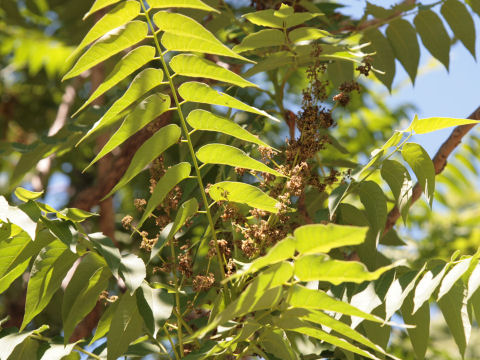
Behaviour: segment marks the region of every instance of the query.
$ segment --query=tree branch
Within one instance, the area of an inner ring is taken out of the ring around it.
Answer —
[[[462,125],[455,128],[450,135],[440,147],[433,159],[434,166],[436,175],[443,171],[447,163],[447,159],[456,147],[460,144],[462,139],[476,124],[470,124],[468,125]],[[388,215],[386,224],[383,235],[393,228],[393,227],[400,216],[399,208],[395,206]],[[412,206],[414,202],[418,200],[423,191],[422,186],[417,182],[413,189],[410,207]],[[480,120],[480,106],[467,118],[474,120]]]

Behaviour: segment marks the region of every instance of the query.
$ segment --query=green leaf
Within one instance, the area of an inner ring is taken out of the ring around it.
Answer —
[[[412,316],[414,303],[413,300],[413,294],[410,294],[405,300],[401,308],[401,313],[405,323],[409,325],[414,325],[416,328],[407,328],[410,340],[415,354],[418,360],[424,359],[428,347],[430,322],[430,310],[428,302],[425,302]]]
[[[445,276],[442,280],[437,297],[438,302],[444,295],[448,293],[455,284],[461,277],[469,268],[472,260],[472,256],[459,261],[457,264],[456,263],[453,267]]]
[[[84,171],[132,136],[138,131],[154,120],[159,116],[169,110],[171,103],[170,96],[159,93],[155,93],[146,98],[145,100],[138,104],[135,108],[124,120],[118,130],[114,133],[96,156]]]
[[[443,3],[440,11],[452,30],[456,38],[458,38],[470,52],[474,58],[476,58],[475,39],[476,38],[474,22],[466,6],[461,2],[457,0],[448,0]]]
[[[468,291],[467,300],[468,300],[476,293],[480,286],[480,265],[477,264],[477,265],[473,270],[468,280]]]
[[[240,44],[236,45],[232,50],[239,53],[265,47],[280,46],[285,44],[286,40],[285,36],[282,31],[275,29],[265,29],[254,33],[249,34],[242,40]]]
[[[262,344],[262,348],[270,354],[272,354],[277,358],[283,360],[296,360],[297,357],[289,340],[284,331],[278,329],[272,330],[268,328],[264,328],[260,335],[258,341]]]
[[[387,37],[394,51],[395,55],[408,73],[413,84],[417,74],[420,56],[420,50],[417,37],[416,32],[412,25],[407,20],[401,19],[396,19],[390,23],[386,31]]]
[[[116,360],[127,351],[129,344],[140,336],[142,335],[143,320],[138,310],[136,302],[136,296],[125,292],[118,301],[120,301],[113,316],[107,336],[107,360]]]
[[[341,60],[337,60],[330,63],[327,68],[328,76],[329,80],[331,81],[334,88],[337,88],[344,83],[352,81],[354,78],[354,67],[352,61]]]
[[[106,7],[119,2],[121,0],[95,0],[94,4],[92,6],[88,12],[84,15],[83,20],[84,20],[92,14]]]
[[[244,79],[235,73],[210,61],[193,54],[180,54],[175,56],[171,59],[169,64],[176,74],[191,77],[198,77],[212,79],[239,86],[240,87],[258,87],[258,86]]]
[[[146,276],[146,268],[143,260],[134,254],[128,254],[122,257],[119,268],[119,273],[122,278],[123,279],[128,290],[130,290],[130,293],[132,296],[135,291],[142,283]]]
[[[35,200],[41,197],[44,193],[44,191],[38,192],[36,192],[30,191],[20,187],[17,187],[14,192],[15,196],[16,196],[22,201],[27,202],[30,200]]]
[[[123,1],[112,9],[93,25],[90,30],[70,56],[70,58],[76,57],[83,49],[109,32],[117,28],[126,24],[137,17],[140,13],[140,4],[136,1],[127,0],[129,1]]]
[[[413,184],[408,170],[399,162],[395,160],[388,160],[388,159],[383,162],[381,170],[381,176],[387,183],[392,191],[404,222],[405,224],[406,221],[411,202]]]
[[[173,310],[174,300],[173,295],[168,293],[166,289],[152,289],[148,284],[144,282],[136,293],[137,305],[146,327],[152,336],[155,338],[167,319],[169,319]]]
[[[328,198],[328,207],[330,216],[330,220],[333,220],[336,211],[349,187],[350,187],[350,183],[346,184],[347,183],[342,183],[336,188],[331,192]]]
[[[434,57],[438,59],[445,67],[448,71],[449,65],[449,57],[451,40],[439,16],[431,10],[422,10],[417,15],[414,20],[415,27],[421,38],[424,45]]]
[[[108,265],[110,270],[114,276],[118,278],[118,273],[120,266],[122,258],[119,249],[115,245],[112,240],[101,233],[95,233],[91,234],[88,234],[88,238],[89,238],[93,246],[99,253],[104,259]]]
[[[246,204],[254,208],[256,208],[274,213],[278,213],[279,202],[266,194],[258,188],[249,184],[237,182],[225,181],[212,185],[209,189],[209,194],[212,199],[217,202],[220,201],[229,201]]]
[[[375,28],[373,29],[369,29],[364,32],[363,41],[372,43],[364,50],[367,52],[376,52],[373,56],[373,62],[372,64],[374,68],[384,73],[382,74],[376,72],[373,74],[390,90],[392,89],[392,85],[395,74],[395,58],[394,51],[390,43],[385,37],[379,29]]]
[[[310,324],[295,317],[283,317],[274,322],[276,325],[286,330],[297,332],[322,341],[329,343],[338,347],[366,357],[371,359],[375,359],[379,360],[379,358],[356,346],[348,342],[343,339],[336,336],[330,334]]]
[[[137,226],[139,229],[144,222],[150,215],[163,201],[168,193],[179,183],[190,175],[191,169],[191,164],[183,162],[173,166],[167,170],[165,174],[159,179],[147,204],[143,214]]]
[[[364,242],[368,228],[364,227],[348,226],[333,224],[312,224],[302,226],[295,229],[294,234],[296,244],[295,246],[297,251],[301,254],[323,253],[327,253],[332,249],[340,247],[360,244]]]
[[[192,198],[182,204],[177,214],[176,215],[175,220],[167,238],[167,241],[171,240],[176,233],[178,232],[188,219],[196,214],[198,210],[198,201],[194,198]]]
[[[467,4],[471,7],[473,11],[480,15],[480,0],[466,0]]]
[[[38,315],[48,304],[55,293],[60,287],[63,280],[78,256],[74,254],[59,240],[54,240],[39,253],[33,264],[30,277],[28,284],[25,307],[25,313],[20,330],[24,329],[36,315]]]
[[[406,298],[411,292],[414,288],[417,280],[422,273],[422,271],[409,271],[393,281],[390,286],[384,298],[386,319],[389,320],[393,316],[395,312],[401,308]],[[412,311],[413,309],[413,295],[412,297]]]
[[[243,151],[235,147],[223,144],[207,144],[199,149],[196,154],[197,158],[202,162],[206,164],[219,164],[248,169],[271,174],[280,177],[286,177],[277,171],[272,169],[263,163],[250,157]]]
[[[219,11],[208,5],[199,0],[149,0],[148,3],[151,9],[158,8],[187,8],[219,13]]]
[[[279,122],[279,120],[264,111],[248,105],[227,94],[215,90],[206,84],[198,82],[186,82],[181,85],[178,90],[181,97],[186,101],[215,105],[224,106],[264,116],[272,120]]]
[[[299,258],[295,261],[295,276],[301,281],[326,281],[336,285],[346,282],[361,283],[365,281],[372,281],[377,279],[385,272],[396,266],[395,264],[379,268],[373,272],[369,272],[364,264],[353,261],[327,260],[324,255],[306,255]]]
[[[66,345],[60,344],[50,344],[48,349],[44,352],[40,360],[67,360],[67,356],[71,354],[77,344],[78,343],[71,343]]]
[[[75,222],[82,222],[87,219],[93,216],[97,216],[97,214],[93,213],[83,210],[75,208],[66,208],[61,211],[57,212],[57,217],[65,220],[69,220]]]
[[[462,282],[459,281],[437,302],[448,326],[449,330],[453,336],[463,359],[464,357],[466,347],[471,334],[471,320],[468,311],[467,304],[464,300],[466,294],[466,290]]]
[[[143,170],[145,166],[152,162],[155,158],[159,157],[163,152],[178,141],[181,135],[181,130],[176,124],[171,124],[161,128],[155,134],[142,144],[133,157],[131,163],[123,176],[115,186],[103,199],[107,198],[119,189],[128,183],[129,181]]]
[[[313,40],[317,40],[326,37],[333,36],[328,32],[317,28],[307,27],[301,27],[292,30],[288,33],[288,37],[291,42],[295,43],[303,41]]]
[[[74,235],[77,231],[76,229],[70,221],[54,220],[50,220],[46,217],[42,217],[41,222],[48,228],[52,234],[60,240],[72,250],[72,252],[76,252],[75,247],[76,249],[76,236],[74,239]]]
[[[153,15],[153,20],[160,30],[165,32],[161,40],[163,46],[167,49],[173,51],[188,51],[213,54],[234,58],[250,62],[251,61],[239,55],[224,45],[209,31],[199,23],[191,18],[181,14],[161,11]]]
[[[275,10],[271,9],[252,12],[247,14],[243,15],[247,20],[256,25],[281,29],[284,28],[289,28],[306,22],[322,14],[317,13],[316,14],[308,12],[294,13],[292,8],[288,5],[282,4],[280,10]]]
[[[434,165],[427,152],[419,145],[415,143],[408,143],[403,146],[401,154],[405,161],[409,164],[416,176],[418,181],[423,189],[428,202],[431,208],[433,201],[433,197],[435,189],[435,170]]]
[[[150,90],[162,84],[163,78],[163,71],[159,69],[148,68],[141,71],[132,81],[130,85],[123,95],[117,100],[114,103],[109,109],[93,126],[82,138],[77,144],[77,146],[86,139],[109,126],[117,121],[121,113]]]
[[[1,351],[0,356],[0,360],[5,360],[9,359],[14,350],[32,335],[35,334],[39,334],[44,331],[48,329],[48,325],[42,325],[41,327],[35,330],[26,332],[22,332],[18,333],[16,332],[12,333],[0,338],[0,347]]]
[[[190,112],[186,120],[192,128],[197,130],[212,131],[223,133],[248,142],[254,143],[261,146],[271,148],[268,144],[262,141],[257,137],[234,122],[226,118],[215,115],[210,112],[201,109],[197,109]]]
[[[367,1],[366,8],[365,10],[367,14],[372,14],[375,18],[380,19],[388,18],[395,15],[396,12],[395,9],[387,9],[383,7],[376,5],[373,4]]]
[[[67,344],[77,324],[81,322],[86,315],[94,308],[100,294],[107,286],[111,273],[102,257],[92,252],[88,252],[82,259],[66,288],[64,294],[62,308],[62,313],[64,336],[64,340]]]
[[[0,196],[0,221],[5,222],[5,223],[9,222],[18,226],[28,234],[32,240],[34,240],[37,226],[37,223],[28,216],[25,212],[14,206],[10,206],[7,201],[3,196]]]
[[[105,336],[108,332],[110,328],[113,317],[116,312],[117,306],[118,308],[119,300],[107,306],[108,307],[102,315],[96,327],[95,333],[92,339],[89,344],[90,346],[96,341],[100,339]]]
[[[137,70],[146,64],[153,60],[156,51],[154,47],[148,46],[141,46],[136,48],[123,57],[115,66],[113,69],[105,79],[92,94],[89,98],[72,116],[73,117],[99,97]]]
[[[416,284],[414,299],[413,297],[414,306],[412,314],[415,314],[418,309],[426,302],[428,301],[435,290],[440,283],[444,276],[448,266],[443,265],[439,265],[431,270],[427,271],[417,285]]]
[[[378,244],[379,237],[382,233],[387,219],[387,205],[386,198],[382,190],[378,184],[372,181],[365,181],[360,184],[359,191],[360,199],[365,208],[366,214],[370,224],[370,226],[376,235]]]
[[[417,134],[424,134],[443,129],[458,126],[472,124],[478,124],[480,121],[478,120],[467,119],[449,118],[436,117],[420,119],[415,115],[414,119],[407,129],[406,129],[401,132],[414,132]]]
[[[121,27],[114,33],[102,38],[93,44],[78,60],[70,71],[64,76],[62,80],[65,80],[79,75],[85,71],[91,68],[114,55],[134,45],[144,39],[148,33],[148,28],[147,24],[141,21],[133,21]]]

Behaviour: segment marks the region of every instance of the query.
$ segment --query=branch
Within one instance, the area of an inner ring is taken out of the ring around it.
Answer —
[[[440,147],[433,159],[434,166],[436,175],[441,173],[444,169],[447,163],[447,158],[460,143],[462,139],[476,124],[465,125],[457,126],[446,140]],[[395,206],[388,215],[384,233],[385,234],[393,227],[400,216],[399,208]],[[418,200],[423,191],[422,186],[417,182],[413,189],[410,207],[412,206],[414,202]],[[467,118],[474,120],[480,120],[480,106]]]

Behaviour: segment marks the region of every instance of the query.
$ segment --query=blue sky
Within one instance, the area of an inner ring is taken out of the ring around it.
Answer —
[[[400,89],[392,94],[384,93],[387,97],[387,102],[393,105],[408,102],[417,106],[417,111],[420,118],[433,117],[452,117],[461,118],[468,117],[480,104],[480,93],[479,89],[480,79],[480,65],[459,41],[452,47],[449,73],[440,63],[419,76],[413,87],[404,70],[398,61],[396,65],[397,73],[394,83],[394,87],[400,86]],[[413,141],[420,143],[433,156],[439,146],[451,131],[447,129],[430,134],[414,137]],[[365,7],[366,1],[362,0],[342,0],[338,2],[346,5],[344,12],[360,17]],[[420,66],[424,68],[432,59],[429,53],[423,46],[420,40],[421,50]],[[480,45],[480,21],[479,16],[473,15],[477,32],[476,46],[478,58]],[[370,2],[380,6],[387,7],[400,1],[382,0],[371,0]],[[447,31],[452,34],[447,24],[445,24]],[[429,3],[433,1],[422,1],[422,3]],[[438,11],[438,6],[434,9]]]

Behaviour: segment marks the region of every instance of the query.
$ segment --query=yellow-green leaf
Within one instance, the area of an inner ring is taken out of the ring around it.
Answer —
[[[210,61],[193,54],[179,54],[172,58],[169,64],[176,74],[191,77],[199,77],[212,79],[239,86],[240,87],[258,87],[258,86],[244,79],[233,72]]]
[[[289,28],[306,22],[322,14],[318,13],[311,13],[309,12],[295,13],[292,7],[282,4],[280,10],[275,10],[271,9],[252,12],[247,14],[243,15],[247,20],[256,25],[281,29],[284,28]]]
[[[431,10],[421,10],[414,19],[415,26],[421,38],[424,45],[434,57],[438,59],[446,67],[447,71],[449,67],[449,57],[451,40],[439,16]]]
[[[246,36],[239,45],[236,45],[233,50],[240,53],[260,48],[266,47],[279,46],[285,44],[286,42],[285,36],[281,30],[275,29],[264,29]]]
[[[395,264],[379,268],[373,272],[369,272],[364,264],[354,261],[326,260],[324,255],[305,255],[295,261],[295,276],[301,281],[325,281],[337,285],[341,284],[345,282],[361,283],[365,281],[372,281],[377,279],[385,272],[396,266]]]
[[[84,15],[83,19],[85,20],[87,17],[96,12],[106,7],[119,2],[121,0],[96,0],[88,12]]]
[[[224,45],[208,30],[199,23],[191,18],[181,14],[161,11],[153,15],[153,20],[160,30],[166,32],[162,37],[162,43],[168,50],[179,51],[190,51],[220,55],[240,59],[248,62],[249,60],[239,55]]]
[[[221,164],[268,173],[280,177],[284,177],[284,175],[275,170],[272,169],[263,163],[248,156],[246,153],[239,149],[232,146],[221,144],[207,144],[199,149],[196,154],[197,158],[202,162],[206,164]]]
[[[166,171],[164,175],[160,178],[155,187],[137,227],[140,228],[149,215],[154,211],[156,207],[162,203],[165,197],[173,188],[177,184],[189,176],[191,169],[191,164],[183,162],[173,166]]]
[[[71,55],[70,58],[74,58],[87,46],[109,32],[123,25],[136,18],[140,13],[140,3],[137,1],[129,0],[127,1],[123,1],[112,9],[99,20],[96,22]]]
[[[148,0],[148,4],[152,9],[159,8],[187,8],[219,13],[219,11],[199,0]]]
[[[169,110],[171,101],[170,96],[158,93],[148,97],[137,106],[125,119],[120,127],[111,137],[87,168],[88,168],[136,133],[149,123],[165,112]]]
[[[237,109],[267,117],[275,121],[279,122],[279,120],[264,111],[248,105],[233,97],[224,93],[215,90],[206,84],[198,82],[186,82],[181,85],[178,90],[179,94],[184,100],[192,102],[203,103],[214,105],[224,106]]]
[[[164,152],[168,148],[174,144],[179,140],[181,134],[181,130],[176,124],[170,124],[160,129],[150,138],[142,144],[133,157],[130,164],[125,173],[118,183],[115,186],[103,199],[107,198],[119,189],[125,185],[145,168],[150,163]]]
[[[381,176],[387,183],[392,191],[403,219],[405,223],[406,220],[411,201],[413,185],[409,172],[401,163],[395,160],[388,160],[388,159],[383,162],[381,172]]]
[[[229,119],[224,118],[202,109],[197,109],[189,113],[187,121],[192,128],[199,130],[220,132],[248,142],[254,143],[258,145],[270,148],[270,146],[248,131]]]
[[[258,188],[252,185],[238,182],[225,181],[212,185],[209,189],[209,194],[212,199],[217,202],[220,201],[229,201],[246,204],[254,208],[256,208],[274,213],[278,213],[279,202],[266,194]]]
[[[148,68],[141,71],[133,80],[128,88],[122,96],[117,100],[113,104],[108,110],[93,126],[87,133],[77,144],[77,146],[86,139],[102,130],[116,122],[120,118],[120,114],[131,105],[149,91],[163,83],[163,71],[159,69]]]
[[[36,192],[30,191],[20,187],[17,187],[14,192],[17,197],[22,201],[26,202],[30,200],[35,200],[41,197],[44,193],[44,191],[38,192]]]
[[[126,55],[118,62],[110,73],[91,95],[87,101],[72,115],[72,117],[76,115],[95,100],[106,92],[111,89],[121,81],[146,64],[153,60],[156,51],[154,47],[148,46],[142,46],[133,50]]]
[[[417,134],[424,134],[435,131],[447,128],[452,127],[463,125],[474,124],[478,124],[480,121],[478,120],[467,119],[451,118],[436,117],[420,119],[415,115],[414,119],[407,129],[403,130],[403,132],[414,132]]]
[[[300,27],[290,31],[288,34],[288,37],[291,42],[296,43],[301,41],[316,40],[320,39],[324,37],[334,36],[327,31],[316,28],[308,27]]]
[[[401,19],[396,19],[390,23],[386,31],[387,37],[394,51],[395,55],[408,73],[413,84],[417,74],[420,56],[420,50],[416,32],[412,25],[407,20]]]
[[[476,54],[475,41],[476,37],[475,30],[475,25],[472,17],[464,4],[457,0],[446,0],[441,7],[441,13],[444,17],[455,35],[464,45],[467,48],[474,58],[476,58]]]
[[[323,253],[327,253],[332,249],[345,246],[357,245],[364,242],[368,228],[333,224],[312,224],[310,225],[305,225],[295,229],[294,234],[296,245],[296,249],[300,254]]]
[[[80,74],[116,54],[136,44],[145,38],[148,33],[148,25],[142,21],[132,21],[127,24],[115,30],[101,38],[90,47],[78,60],[73,67],[62,79],[65,80],[80,75]]]

